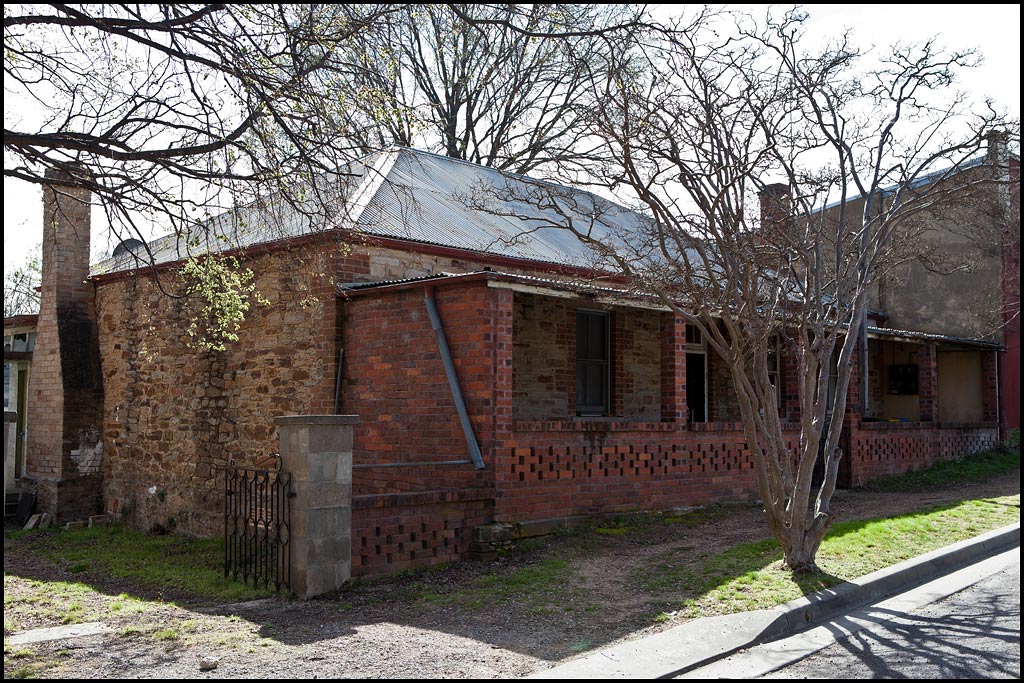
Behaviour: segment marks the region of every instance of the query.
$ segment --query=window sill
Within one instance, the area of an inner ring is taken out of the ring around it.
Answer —
[[[663,422],[626,420],[612,417],[579,417],[565,420],[517,420],[513,422],[513,430],[527,432],[557,431],[576,432],[635,431],[674,431],[686,428],[684,424]]]

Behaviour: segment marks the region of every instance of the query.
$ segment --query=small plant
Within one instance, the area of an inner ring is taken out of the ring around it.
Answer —
[[[36,671],[36,667],[30,666],[23,666],[10,672],[10,674],[6,676],[12,679],[22,679],[34,677]]]
[[[157,630],[152,633],[153,638],[160,641],[172,641],[177,640],[181,637],[179,633],[176,629],[170,628],[166,628],[164,629]]]

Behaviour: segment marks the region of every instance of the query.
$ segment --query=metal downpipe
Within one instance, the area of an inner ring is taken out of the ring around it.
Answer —
[[[438,348],[441,356],[447,377],[473,464],[478,469],[485,469],[480,449],[468,415],[446,337],[436,304],[433,287],[425,287],[425,303],[437,341]]]

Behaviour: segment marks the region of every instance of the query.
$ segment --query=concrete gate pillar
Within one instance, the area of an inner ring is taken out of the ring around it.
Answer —
[[[291,503],[291,588],[296,597],[304,599],[339,589],[351,576],[351,518],[353,426],[358,423],[358,416],[328,415],[286,416],[274,419],[279,432],[283,472],[291,473],[295,496]]]

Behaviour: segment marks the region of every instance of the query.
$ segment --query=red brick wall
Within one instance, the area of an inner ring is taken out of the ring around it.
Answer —
[[[342,332],[345,351],[342,412],[361,416],[354,437],[354,462],[358,465],[386,463],[468,460],[470,455],[427,311],[423,288],[373,293],[344,302]],[[497,389],[495,347],[496,327],[502,323],[497,313],[510,293],[478,283],[437,288],[435,298],[472,426],[482,447],[493,438]],[[471,464],[439,467],[357,468],[353,483],[355,494],[427,491],[472,485],[489,486],[488,474],[476,471]]]
[[[688,417],[686,363],[686,324],[684,320],[672,313],[662,313],[660,317],[661,326],[660,335],[660,352],[661,420],[665,422],[686,422]]]
[[[515,436],[496,453],[495,478],[496,486],[495,521],[541,519],[632,510],[654,510],[757,498],[753,456],[745,446],[743,433],[733,425],[709,425],[684,429],[669,423],[568,422],[517,423]]]
[[[354,496],[352,515],[352,577],[393,572],[415,567],[424,567],[468,558],[474,528],[491,521],[493,505],[490,491],[477,490],[381,495]]]
[[[873,478],[903,473],[909,470],[928,467],[942,460],[952,459],[993,446],[998,439],[998,429],[991,424],[945,426],[940,423],[863,423],[851,429],[849,435],[851,486],[861,486]]]

